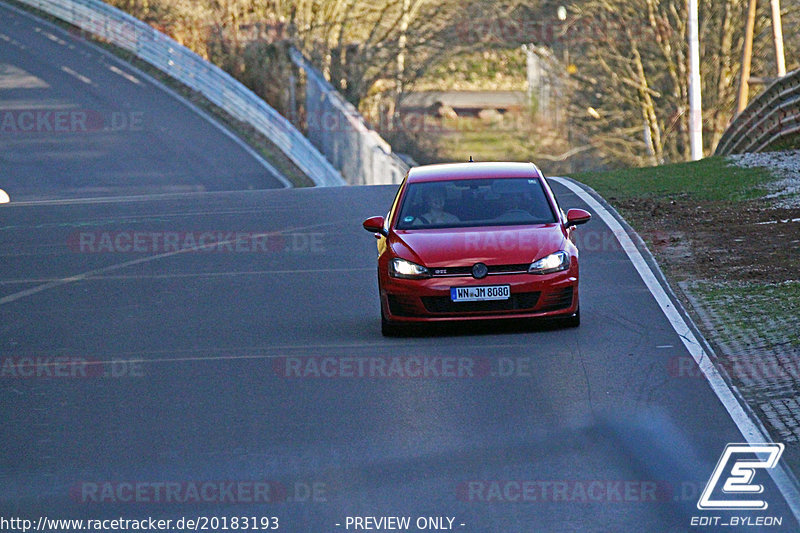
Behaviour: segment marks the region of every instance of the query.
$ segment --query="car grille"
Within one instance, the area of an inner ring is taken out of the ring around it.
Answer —
[[[421,299],[423,304],[428,312],[433,313],[463,313],[526,310],[530,310],[535,307],[540,296],[540,292],[512,293],[510,298],[506,300],[471,302],[453,302],[449,296],[423,297]]]
[[[433,277],[463,277],[472,275],[472,266],[462,266],[458,267],[452,267],[430,268],[433,272]],[[488,269],[488,275],[493,275],[513,273],[526,273],[531,263],[523,264],[499,265],[487,265]]]
[[[542,306],[539,310],[543,312],[559,310],[568,308],[572,306],[573,296],[573,287],[569,287],[556,291],[555,291],[546,295],[542,300]]]

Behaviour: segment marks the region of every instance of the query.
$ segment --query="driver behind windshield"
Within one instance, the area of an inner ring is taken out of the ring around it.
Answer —
[[[442,187],[430,187],[423,193],[424,204],[426,211],[415,218],[414,225],[424,225],[454,223],[460,221],[458,217],[444,210],[444,205],[446,201],[446,190]]]

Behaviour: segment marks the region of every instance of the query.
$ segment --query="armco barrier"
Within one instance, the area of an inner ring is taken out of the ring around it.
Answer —
[[[291,123],[244,85],[218,67],[205,60],[187,48],[143,22],[99,0],[17,0],[62,20],[133,53],[138,57],[203,95],[209,100],[237,119],[249,124],[272,141],[303,172],[318,186],[346,185],[339,173],[311,143]]]
[[[748,105],[743,112],[736,116],[724,133],[715,151],[716,155],[723,155],[746,152],[758,152],[785,138],[800,132],[800,68],[775,81]]]
[[[400,182],[409,168],[403,160],[393,153],[390,145],[368,126],[356,108],[341,96],[325,78],[311,64],[296,48],[290,48],[290,55],[293,62],[306,73],[306,126],[308,138],[342,174],[350,185],[395,184]]]

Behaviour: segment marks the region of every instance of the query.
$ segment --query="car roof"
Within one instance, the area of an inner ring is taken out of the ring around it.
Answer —
[[[541,171],[532,163],[506,162],[468,162],[466,163],[453,163],[426,165],[411,168],[408,175],[408,183],[453,180],[485,179],[498,178],[542,178]]]

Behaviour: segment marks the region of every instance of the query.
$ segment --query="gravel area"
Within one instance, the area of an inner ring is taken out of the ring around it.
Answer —
[[[782,208],[795,208],[800,207],[800,150],[791,150],[789,151],[753,153],[732,155],[727,158],[738,166],[746,168],[759,167],[768,168],[778,180],[769,184],[769,193],[766,198],[775,200],[775,207]]]

